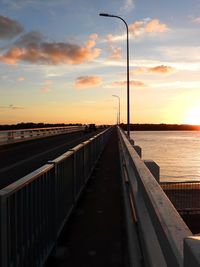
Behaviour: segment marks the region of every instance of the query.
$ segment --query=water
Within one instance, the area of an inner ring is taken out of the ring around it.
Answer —
[[[160,167],[160,181],[164,182],[165,181],[200,181],[200,131],[137,131],[133,132],[130,132],[131,138],[135,141],[135,145],[139,145],[142,149],[142,159],[147,159],[154,160]]]

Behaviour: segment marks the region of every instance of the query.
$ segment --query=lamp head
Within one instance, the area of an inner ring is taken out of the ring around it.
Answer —
[[[101,16],[112,17],[112,15],[105,13],[100,13],[99,16]]]

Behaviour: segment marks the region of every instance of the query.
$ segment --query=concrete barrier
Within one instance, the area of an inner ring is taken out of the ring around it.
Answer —
[[[85,128],[82,126],[66,126],[62,127],[55,127],[43,128],[23,129],[16,130],[0,131],[0,145],[16,143],[16,142],[20,142],[33,139],[45,137],[55,135],[61,134],[74,132],[83,130]]]
[[[200,266],[200,256],[199,258],[200,241],[199,237],[193,237],[191,232],[169,200],[160,186],[152,174],[154,170],[158,180],[158,169],[156,165],[150,161],[143,162],[122,130],[118,128],[119,130],[121,160],[122,164],[121,169],[125,171],[124,179],[127,187],[126,191],[128,192],[127,197],[129,200],[133,218],[134,218],[137,230],[141,253],[143,257],[143,262],[144,266],[152,266],[156,267],[160,266],[177,267],[195,267]],[[130,253],[134,254],[134,248],[129,248]]]

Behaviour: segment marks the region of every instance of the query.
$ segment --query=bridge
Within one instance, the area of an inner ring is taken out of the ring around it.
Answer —
[[[143,161],[140,156],[140,148],[134,145],[134,141],[129,139],[119,127],[111,127],[98,132],[93,136],[49,160],[41,167],[1,188],[0,193],[0,266],[4,267],[13,266],[47,266],[147,266],[200,267],[200,239],[198,235],[193,235],[162,189],[159,183],[159,167],[152,161]]]

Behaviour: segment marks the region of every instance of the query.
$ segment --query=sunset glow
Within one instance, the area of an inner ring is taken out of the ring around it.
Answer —
[[[195,107],[191,108],[191,111],[190,109],[185,120],[186,125],[187,124],[196,125],[200,125],[200,106],[199,107]]]

